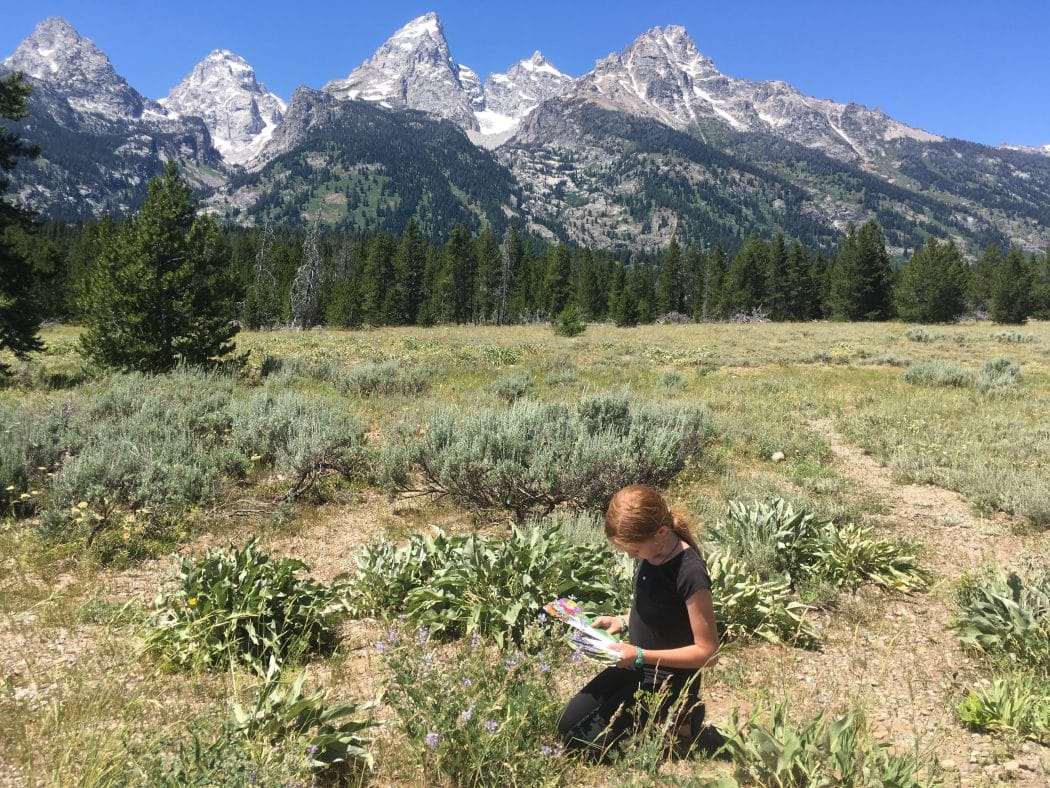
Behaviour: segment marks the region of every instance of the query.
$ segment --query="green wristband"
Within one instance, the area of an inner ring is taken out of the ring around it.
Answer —
[[[637,653],[634,665],[635,664],[637,667],[641,667],[644,664],[643,649],[637,646]]]

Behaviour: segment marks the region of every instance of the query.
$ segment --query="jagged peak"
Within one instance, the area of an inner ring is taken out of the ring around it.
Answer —
[[[53,16],[45,19],[38,23],[31,38],[38,35],[45,34],[70,38],[76,40],[82,40],[83,38],[70,22],[63,17]]]
[[[557,77],[561,77],[570,78],[550,63],[539,50],[536,50],[530,58],[520,61],[517,65],[524,70],[534,72],[541,71],[549,73]]]
[[[391,36],[391,40],[411,39],[420,38],[427,36],[444,38],[443,26],[436,12],[429,12],[410,21]]]

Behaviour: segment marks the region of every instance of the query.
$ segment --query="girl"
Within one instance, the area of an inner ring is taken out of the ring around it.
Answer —
[[[568,703],[559,722],[559,731],[569,747],[591,748],[593,754],[603,755],[636,724],[644,721],[636,708],[636,692],[665,692],[658,713],[663,720],[685,689],[687,695],[673,726],[680,735],[696,737],[703,719],[703,707],[699,702],[699,669],[709,663],[717,650],[718,642],[708,570],[700,556],[683,513],[669,508],[658,491],[648,486],[634,485],[621,489],[610,501],[605,518],[605,532],[612,545],[637,561],[632,607],[628,615],[600,616],[592,623],[612,634],[627,635],[628,642],[616,646],[622,658],[591,681]]]

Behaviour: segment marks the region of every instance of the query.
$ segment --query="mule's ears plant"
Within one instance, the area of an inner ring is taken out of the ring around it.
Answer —
[[[1050,744],[1050,688],[1045,678],[1029,674],[1014,673],[994,680],[991,685],[973,690],[963,699],[958,708],[961,721],[973,729],[1023,737]]]
[[[828,788],[840,786],[899,788],[923,788],[939,784],[932,775],[933,766],[910,754],[894,755],[888,749],[889,745],[872,742],[868,737],[863,713],[854,709],[839,717],[830,719],[823,714],[800,722],[792,720],[786,703],[775,703],[760,709],[741,724],[734,709],[729,717],[732,731],[722,748],[734,761],[736,779],[743,785],[779,786],[783,788]]]
[[[455,637],[477,633],[495,638],[499,643],[525,641],[544,603],[566,594],[594,608],[623,609],[630,592],[630,580],[606,545],[582,550],[568,542],[556,529],[535,526],[512,529],[509,538],[487,538],[476,535],[448,535],[436,529],[432,535],[415,535],[401,548],[383,540],[359,553],[351,598],[356,615],[380,615],[390,618],[403,613],[411,624],[426,627],[433,636]]]
[[[376,702],[326,705],[327,692],[322,688],[305,695],[306,670],[300,671],[289,683],[281,682],[279,665],[272,657],[265,679],[251,709],[234,702],[231,709],[231,726],[233,730],[253,739],[262,739],[273,745],[287,739],[297,739],[304,747],[311,766],[318,769],[328,769],[340,765],[354,769],[373,769],[374,759],[368,748],[370,741],[360,733],[376,724],[370,714]]]
[[[175,668],[214,667],[232,662],[245,664],[263,676],[272,661],[282,666],[334,644],[336,620],[347,610],[345,587],[329,587],[299,575],[309,568],[302,562],[291,558],[274,559],[260,550],[254,537],[241,549],[213,549],[198,561],[185,557],[180,559],[175,592],[159,594],[146,636],[146,649],[160,656],[167,664]]]
[[[1050,570],[1034,569],[1026,573],[993,571],[967,578],[958,591],[960,614],[951,626],[964,646],[996,661],[1023,666],[1039,671],[1044,675],[1050,674]]]

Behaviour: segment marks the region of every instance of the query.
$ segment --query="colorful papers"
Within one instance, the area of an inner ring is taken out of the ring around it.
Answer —
[[[566,624],[572,628],[568,638],[573,647],[584,656],[595,661],[611,664],[621,660],[621,653],[611,645],[620,642],[617,638],[604,630],[593,627],[583,611],[571,600],[562,598],[544,605],[544,611],[552,617]]]

